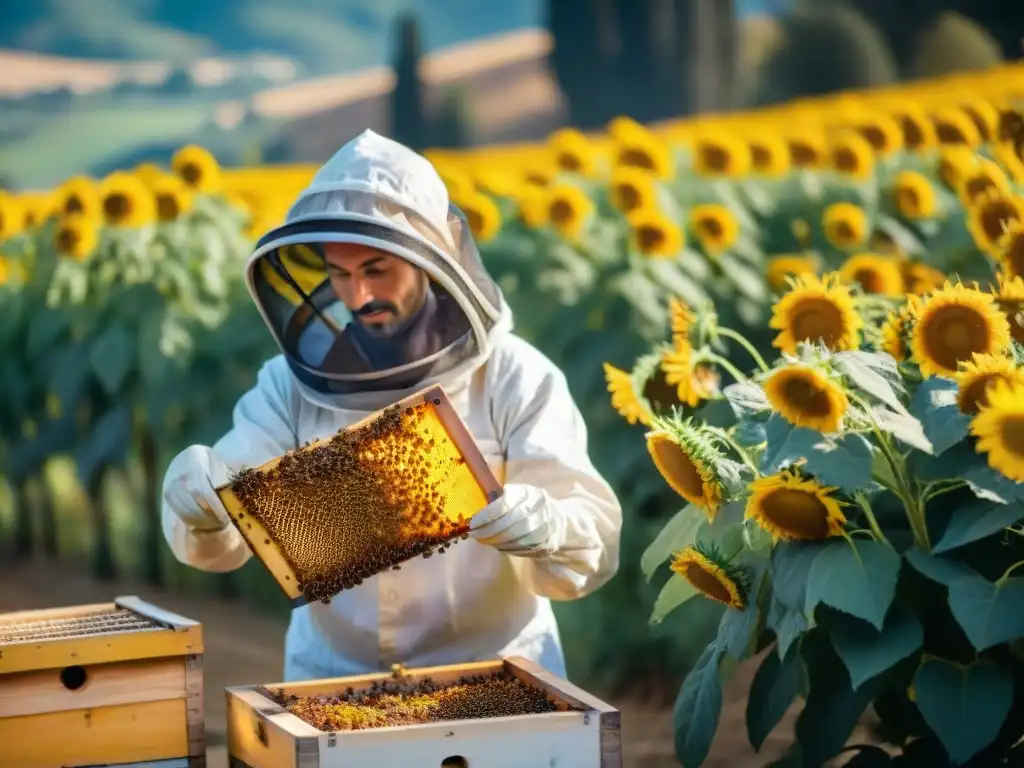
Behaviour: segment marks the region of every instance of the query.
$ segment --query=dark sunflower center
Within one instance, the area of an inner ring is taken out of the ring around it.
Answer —
[[[619,184],[615,189],[615,194],[619,204],[620,209],[625,213],[629,213],[637,209],[641,206],[642,200],[641,194],[637,188],[630,184]]]
[[[705,570],[695,563],[691,563],[686,565],[686,579],[697,589],[711,598],[724,603],[731,603],[733,598],[728,589],[719,579],[719,577]]]
[[[179,217],[181,213],[181,206],[177,197],[172,194],[159,194],[156,199],[158,217],[164,221],[168,221],[173,220]]]
[[[900,120],[901,129],[902,129],[905,146],[911,150],[915,149],[924,143],[924,133],[916,121],[908,116],[903,116]]]
[[[1003,257],[1010,269],[1011,274],[1015,276],[1024,276],[1024,233],[1020,233],[1015,236],[1007,250],[1004,252]]]
[[[665,233],[660,227],[648,225],[640,226],[636,231],[636,235],[639,248],[642,252],[650,252],[655,251],[665,245],[666,239]]]
[[[560,169],[567,172],[579,172],[583,166],[581,158],[575,154],[570,152],[562,152],[558,154],[557,162]]]
[[[763,515],[780,529],[798,538],[813,539],[825,538],[829,535],[828,510],[822,501],[814,495],[801,490],[786,488],[780,488],[769,493],[762,501]]]
[[[964,112],[974,124],[984,142],[988,142],[991,137],[991,133],[988,124],[977,110],[969,107],[965,107]]]
[[[704,499],[704,481],[697,466],[687,453],[677,443],[662,438],[655,443],[654,450],[659,466],[677,491],[689,501],[696,502]]]
[[[641,394],[650,404],[652,409],[658,414],[665,414],[670,412],[673,406],[678,406],[682,404],[678,397],[678,387],[668,384],[666,374],[659,367],[654,374],[646,381]]]
[[[972,202],[978,198],[981,194],[990,189],[997,189],[997,185],[991,178],[986,175],[980,175],[972,178],[967,181],[964,186],[964,193],[968,201]]]
[[[622,165],[654,171],[657,167],[653,157],[646,150],[636,147],[630,147],[623,150],[619,156],[619,161]]]
[[[783,396],[793,408],[811,416],[827,416],[834,413],[826,391],[821,388],[813,381],[806,378],[793,378],[786,382],[783,388]]]
[[[1024,457],[1024,416],[1014,415],[1004,419],[1002,426],[1002,440],[1005,448],[1018,457]]]
[[[565,200],[559,199],[552,202],[549,212],[550,217],[553,223],[558,224],[570,224],[575,218],[575,211],[572,204]]]
[[[833,223],[832,228],[833,236],[836,241],[841,244],[846,244],[855,242],[859,239],[855,228],[850,221],[843,219]]]
[[[750,146],[753,167],[759,170],[769,170],[772,166],[772,154],[766,147],[755,143]]]
[[[78,245],[81,239],[78,231],[71,227],[64,227],[59,230],[56,237],[57,245],[59,250],[65,253],[72,253]]]
[[[194,163],[185,163],[181,170],[181,175],[184,181],[191,186],[196,186],[202,181],[203,175],[202,170],[198,164]]]
[[[131,212],[131,204],[128,198],[125,194],[118,192],[107,195],[103,200],[103,208],[105,216],[110,220],[115,223],[121,222],[129,216]]]
[[[842,146],[835,149],[833,156],[833,161],[837,169],[845,173],[855,173],[860,169],[861,165],[855,152],[850,147]]]
[[[729,153],[722,147],[715,145],[704,145],[701,151],[702,163],[704,167],[714,172],[724,172],[728,170],[730,158]]]
[[[799,167],[812,166],[817,165],[819,158],[816,149],[808,143],[799,141],[794,141],[789,144],[791,160],[793,164]]]
[[[699,229],[706,238],[714,240],[720,239],[724,234],[725,229],[722,222],[717,217],[709,216],[701,219],[698,226]]]
[[[977,413],[982,405],[987,405],[987,391],[989,387],[999,381],[1011,381],[1006,375],[998,373],[994,373],[979,377],[959,393],[958,404],[961,411],[968,414]]]
[[[959,126],[947,121],[940,121],[936,123],[936,133],[940,142],[944,144],[967,144],[967,138]]]
[[[81,198],[77,195],[72,194],[65,200],[64,211],[69,214],[76,213],[84,213],[84,204]]]
[[[865,292],[876,294],[885,293],[887,288],[885,279],[879,271],[875,269],[865,267],[855,271],[853,277],[861,285]]]
[[[923,330],[924,340],[928,355],[948,370],[956,370],[959,362],[969,360],[974,353],[985,353],[989,351],[990,341],[989,328],[983,317],[972,308],[960,306],[950,306],[939,309],[931,318],[926,320]]]
[[[545,187],[550,183],[550,179],[545,175],[535,172],[528,172],[525,177],[527,182],[538,186]]]
[[[871,125],[860,127],[859,132],[871,145],[876,150],[884,150],[888,148],[888,143],[886,134],[880,127]]]
[[[791,312],[791,324],[792,334],[795,340],[812,342],[823,341],[826,346],[831,347],[838,343],[843,335],[845,327],[842,311],[828,299],[811,298],[800,301]]]
[[[1021,220],[1018,211],[1008,200],[997,200],[984,207],[981,217],[981,224],[987,236],[993,241],[998,240],[1003,234],[1010,222]]]
[[[896,192],[897,204],[899,210],[905,213],[918,213],[921,209],[921,201],[919,193],[917,189],[908,185],[904,185],[897,188]]]

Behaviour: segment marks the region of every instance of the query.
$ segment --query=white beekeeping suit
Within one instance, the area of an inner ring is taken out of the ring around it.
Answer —
[[[535,348],[510,333],[513,318],[499,289],[486,272],[462,214],[450,206],[445,186],[429,162],[404,146],[367,131],[341,148],[294,203],[285,223],[262,238],[246,268],[250,290],[283,354],[265,363],[254,386],[235,406],[232,429],[211,448],[193,445],[171,463],[164,484],[163,531],[177,559],[208,572],[237,570],[251,555],[243,538],[231,525],[213,489],[242,466],[254,467],[310,441],[321,439],[430,384],[442,384],[504,487],[503,497],[473,518],[471,539],[432,559],[418,558],[339,594],[328,604],[316,603],[294,609],[286,638],[285,680],[323,678],[379,671],[395,663],[424,666],[482,660],[516,654],[532,659],[558,675],[566,673],[551,601],[581,598],[606,582],[617,572],[621,509],[611,489],[596,472],[588,456],[586,428],[561,372]],[[428,340],[390,350],[387,367],[369,365],[365,357],[328,352],[352,318],[326,278],[322,247],[331,243],[358,243],[396,256],[427,272],[435,325]]]

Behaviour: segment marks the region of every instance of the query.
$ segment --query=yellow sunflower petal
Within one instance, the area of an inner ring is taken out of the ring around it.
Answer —
[[[796,354],[797,345],[803,342],[817,343],[821,342],[832,351],[850,350],[858,348],[863,321],[856,309],[849,288],[840,282],[837,275],[833,273],[820,278],[812,275],[803,275],[794,280],[792,288],[775,303],[769,327],[779,331],[772,345],[788,354]]]
[[[978,414],[971,420],[970,431],[977,439],[977,451],[987,455],[989,465],[1015,482],[1024,482],[1024,384],[999,381],[987,390],[987,403],[982,405]]]
[[[846,522],[846,518],[833,494],[834,488],[823,486],[814,479],[801,477],[795,473],[786,471],[779,474],[761,478],[750,484],[745,516],[753,520],[776,540],[822,540],[840,535]]]
[[[848,397],[841,386],[821,372],[808,366],[793,364],[776,369],[764,381],[764,391],[773,409],[793,425],[828,433],[838,431],[849,405]]]

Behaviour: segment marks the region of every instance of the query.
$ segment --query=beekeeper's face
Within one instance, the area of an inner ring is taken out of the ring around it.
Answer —
[[[359,323],[370,332],[387,335],[401,327],[422,307],[428,288],[428,278],[422,270],[400,258],[365,245],[349,243],[325,243],[323,249],[331,286],[339,298],[353,314]]]

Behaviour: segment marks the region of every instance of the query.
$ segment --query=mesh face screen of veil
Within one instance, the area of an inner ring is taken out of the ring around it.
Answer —
[[[292,451],[257,468],[245,468],[217,491],[232,521],[295,606],[330,598],[368,578],[418,556],[429,557],[467,536],[471,517],[501,495],[501,489],[470,433],[438,385],[403,400],[330,437]]]

